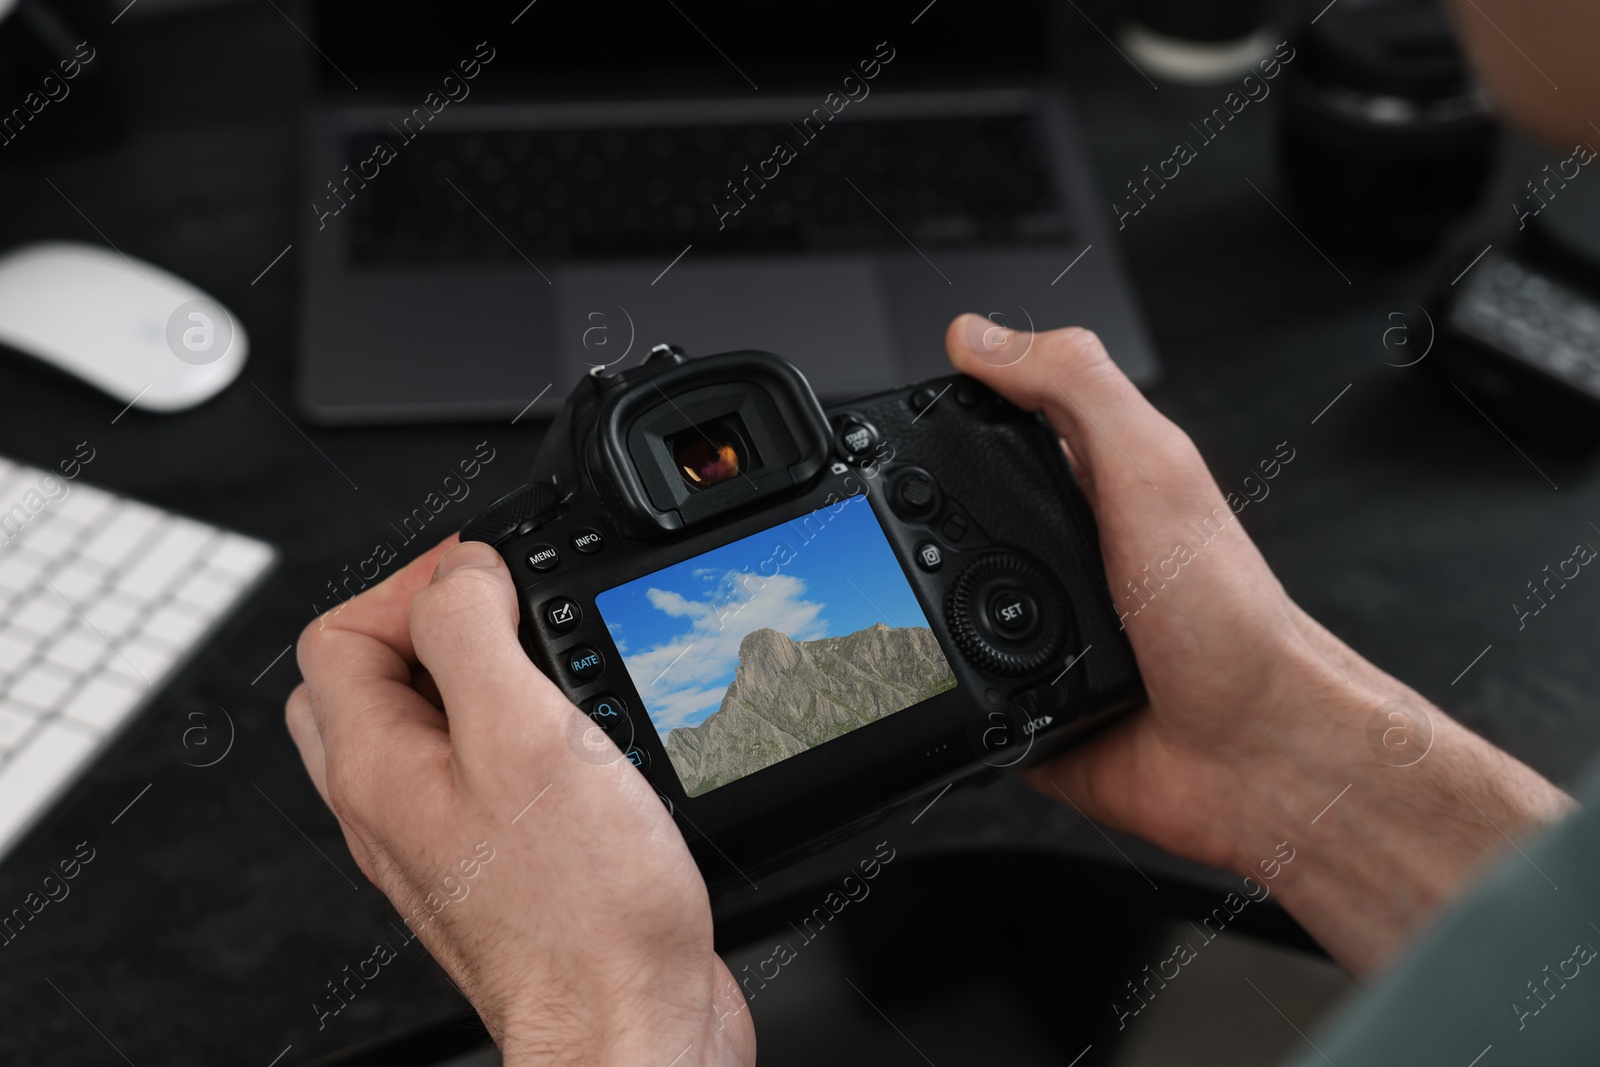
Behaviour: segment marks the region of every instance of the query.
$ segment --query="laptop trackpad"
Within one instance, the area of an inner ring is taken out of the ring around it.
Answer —
[[[802,370],[823,402],[849,400],[899,384],[903,376],[892,338],[887,305],[875,265],[862,259],[831,257],[780,264],[769,258],[695,263],[693,251],[661,275],[633,266],[564,267],[556,279],[557,343],[563,364],[637,363],[654,343],[680,344],[691,357],[740,349],[764,349],[788,358]]]

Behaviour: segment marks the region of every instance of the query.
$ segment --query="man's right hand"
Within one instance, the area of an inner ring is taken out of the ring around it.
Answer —
[[[1284,841],[1296,852],[1272,885],[1295,916],[1342,964],[1361,973],[1391,954],[1507,842],[1501,834],[1527,833],[1570,811],[1571,800],[1535,772],[1459,725],[1410,688],[1357,655],[1293,603],[1245,531],[1187,434],[1153,408],[1110,359],[1095,334],[1072,328],[1034,335],[1005,330],[974,314],[953,321],[946,342],[952,364],[1027,410],[1043,412],[1058,432],[1095,514],[1110,587],[1143,674],[1149,705],[1097,737],[1029,773],[1034,787],[1065,798],[1108,825],[1131,831],[1177,854],[1260,878]],[[1394,708],[1409,716],[1414,744],[1431,744],[1424,758],[1405,766],[1369,741],[1369,729],[1382,736]],[[1282,461],[1277,442],[1263,442],[1263,459]]]

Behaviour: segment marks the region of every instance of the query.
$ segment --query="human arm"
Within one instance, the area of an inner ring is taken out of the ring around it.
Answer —
[[[1093,334],[1075,328],[1034,335],[1008,332],[975,315],[953,322],[946,340],[952,362],[1024,408],[1042,411],[1062,437],[1097,519],[1107,577],[1146,682],[1148,707],[1030,774],[1031,783],[1049,796],[1064,794],[1088,814],[1176,853],[1261,880],[1264,864],[1280,858],[1272,891],[1334,957],[1357,974],[1370,970],[1405,941],[1507,843],[1562,817],[1572,801],[1539,775],[1461,726],[1410,688],[1361,658],[1293,603],[1249,538],[1187,435],[1153,408],[1115,366]],[[1407,701],[1416,721],[1431,719],[1433,740],[1424,758],[1406,767],[1371,747],[1368,728],[1394,700]],[[1286,841],[1296,859],[1283,865],[1278,846]]]
[[[1600,5],[1581,0],[1452,0],[1447,5],[1460,38],[1499,107],[1512,121],[1553,146],[1570,150],[1577,140],[1600,146],[1600,132],[1592,124],[1600,113],[1600,68],[1593,56],[1595,42],[1600,40]]]

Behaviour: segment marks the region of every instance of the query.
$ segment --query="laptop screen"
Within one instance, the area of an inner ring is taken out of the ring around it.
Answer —
[[[493,76],[478,87],[492,93],[538,90],[541,95],[616,94],[651,88],[697,92],[726,92],[806,84],[822,73],[849,74],[883,42],[895,50],[896,79],[920,83],[1024,78],[1045,68],[1050,6],[1043,0],[980,4],[969,0],[896,0],[892,3],[855,0],[762,0],[758,3],[723,0],[646,0],[634,4],[590,0],[316,0],[316,37],[327,62],[319,64],[322,84],[331,89],[398,87],[447,74],[482,41],[494,49]]]

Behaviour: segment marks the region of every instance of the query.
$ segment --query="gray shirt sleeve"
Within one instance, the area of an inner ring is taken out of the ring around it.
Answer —
[[[1593,1067],[1600,1062],[1600,774],[1595,774],[1578,794],[1584,810],[1533,842],[1522,843],[1460,902],[1439,918],[1375,984],[1344,1008],[1292,1067],[1370,1067],[1436,1065],[1447,1067],[1504,1067],[1514,1065]]]

